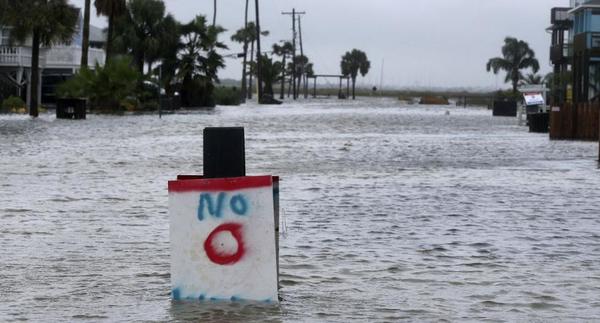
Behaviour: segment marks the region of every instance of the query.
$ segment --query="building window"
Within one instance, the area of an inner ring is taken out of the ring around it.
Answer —
[[[10,37],[10,33],[8,29],[6,28],[0,28],[0,46],[7,46],[9,45]]]

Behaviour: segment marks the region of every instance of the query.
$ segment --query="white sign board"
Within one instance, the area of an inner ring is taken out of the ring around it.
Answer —
[[[545,100],[543,97],[542,93],[524,93],[525,103],[526,101],[526,106],[540,105],[544,105],[545,104]]]
[[[278,303],[277,271],[275,239],[273,181],[271,176],[219,179],[204,179],[169,181],[169,206],[170,224],[172,296],[174,300],[228,301],[242,301],[246,300]]]

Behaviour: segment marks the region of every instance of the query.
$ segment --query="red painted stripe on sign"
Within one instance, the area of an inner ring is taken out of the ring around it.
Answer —
[[[170,181],[168,184],[169,192],[202,192],[231,191],[245,189],[265,187],[272,187],[273,183],[273,176],[250,176],[248,177],[227,178],[221,179],[194,179]]]

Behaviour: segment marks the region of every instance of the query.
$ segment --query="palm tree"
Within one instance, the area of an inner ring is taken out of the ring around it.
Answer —
[[[85,0],[84,10],[83,33],[82,46],[81,67],[83,68],[88,66],[89,39],[90,21],[90,12],[91,0]]]
[[[518,82],[524,78],[520,70],[531,68],[535,74],[540,70],[539,61],[535,58],[535,54],[526,42],[510,37],[504,39],[505,44],[502,48],[502,53],[503,57],[496,57],[489,60],[486,66],[488,72],[492,70],[495,75],[501,70],[505,71],[507,74],[504,82],[512,82],[513,93],[517,93]]]
[[[244,61],[242,75],[242,93],[247,93],[247,98],[250,99],[252,98],[252,77],[256,74],[252,70],[253,66],[254,50],[255,43],[257,39],[256,34],[256,26],[254,22],[248,22],[245,28],[242,28],[236,31],[235,35],[232,35],[231,40],[240,43],[244,43]],[[251,46],[250,53],[250,62],[247,61],[248,47],[248,42]],[[262,36],[268,36],[270,32],[265,30],[260,32]],[[245,87],[247,75],[250,79],[247,84],[249,84],[247,88]],[[250,67],[250,73],[247,73],[247,68],[248,64]]]
[[[98,15],[103,15],[108,17],[108,31],[106,49],[106,63],[110,62],[112,55],[112,51],[115,19],[125,13],[127,9],[125,0],[95,0],[95,5]]]
[[[540,75],[532,73],[530,73],[520,80],[519,84],[522,85],[538,85],[543,83],[544,81],[544,77]]]
[[[219,82],[217,74],[218,70],[224,67],[224,59],[217,51],[217,49],[227,49],[226,45],[218,41],[218,36],[225,30],[218,26],[207,26],[205,17],[201,16],[196,16],[196,18],[189,23],[181,26],[181,40],[182,38],[181,50],[178,56],[179,63],[178,70],[179,77],[182,81],[182,97],[189,104],[193,99],[194,83],[198,82],[204,85],[206,89],[205,96],[212,96],[213,82]]]
[[[293,54],[293,46],[291,42],[284,42],[282,45],[274,44],[273,49],[274,54],[282,57],[281,68],[281,78],[280,95],[280,99],[284,99],[285,88],[285,84],[286,68],[282,68],[286,66],[286,60],[287,56]]]
[[[31,91],[29,111],[30,115],[34,117],[38,117],[38,89],[40,81],[40,71],[39,67],[40,49],[41,46],[50,46],[53,44],[70,42],[75,34],[78,18],[78,9],[69,4],[67,0],[23,0],[21,1],[9,1],[5,9],[5,23],[12,26],[11,37],[18,42],[23,42],[30,37],[32,38],[31,72],[30,87]]]
[[[113,39],[121,48],[121,50],[132,55],[134,59],[134,63],[141,75],[144,71],[144,65],[147,61],[151,70],[153,61],[156,61],[162,46],[161,40],[167,25],[171,26],[175,18],[165,15],[166,11],[165,5],[162,0],[130,0],[127,4],[127,12],[115,21],[115,30],[119,36]]]
[[[341,66],[342,75],[351,77],[352,81],[352,96],[354,100],[355,98],[356,79],[359,72],[363,77],[369,72],[371,64],[364,52],[356,49],[354,49],[350,52],[346,52],[346,54],[342,57]]]
[[[264,84],[264,95],[269,96],[272,98],[274,97],[273,85],[279,78],[281,73],[282,67],[281,62],[273,62],[273,59],[268,57],[265,53],[261,57],[261,65],[262,81]]]

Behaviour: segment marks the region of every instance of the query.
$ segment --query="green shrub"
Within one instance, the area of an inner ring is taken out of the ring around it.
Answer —
[[[2,108],[3,112],[21,113],[25,113],[27,109],[26,104],[21,98],[14,96],[10,96],[9,98],[5,99],[2,103]]]
[[[81,69],[74,77],[60,85],[57,89],[58,97],[85,98],[89,100],[91,107],[103,110],[122,110],[122,103],[126,98],[136,94],[137,87],[141,79],[141,75],[136,69],[132,67],[130,58],[125,57],[113,60],[111,63],[105,66],[96,65],[94,71],[87,68]]]
[[[216,105],[233,106],[237,106],[241,104],[241,92],[235,87],[226,87],[222,86],[222,87],[215,88],[214,93]]]

